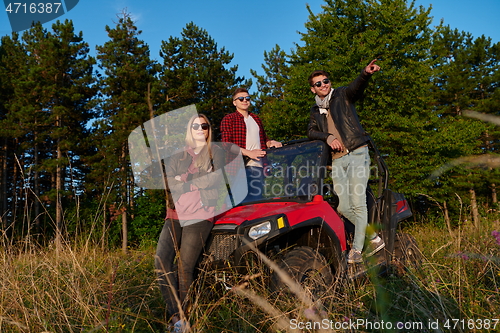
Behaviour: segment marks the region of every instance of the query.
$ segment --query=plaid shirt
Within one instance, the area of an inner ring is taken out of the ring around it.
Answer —
[[[233,143],[237,145],[241,148],[246,149],[246,135],[247,131],[244,119],[244,116],[239,112],[237,111],[227,115],[222,119],[220,128],[222,137],[222,142],[228,142]],[[259,117],[255,114],[249,112],[249,114],[255,121],[259,127],[261,149],[266,149],[267,147],[266,142],[267,144],[268,139],[264,131],[262,122]]]

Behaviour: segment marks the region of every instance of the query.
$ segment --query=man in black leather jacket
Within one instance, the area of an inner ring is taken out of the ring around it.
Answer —
[[[310,89],[315,95],[316,104],[311,108],[308,129],[308,138],[324,140],[332,148],[332,175],[335,191],[339,197],[338,211],[345,217],[354,224],[355,228],[353,243],[347,257],[348,263],[358,263],[363,261],[362,253],[364,244],[368,218],[366,199],[366,189],[370,171],[370,160],[367,143],[369,139],[368,135],[360,124],[354,103],[361,98],[371,76],[380,69],[375,59],[366,66],[358,77],[347,86],[332,89],[329,73],[321,70],[315,71],[309,76]],[[385,246],[383,240],[373,231],[364,254],[369,257]]]

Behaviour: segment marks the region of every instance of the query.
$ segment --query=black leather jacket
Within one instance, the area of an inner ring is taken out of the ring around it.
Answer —
[[[369,136],[362,127],[355,109],[354,103],[362,97],[364,90],[367,86],[370,75],[365,73],[363,68],[362,73],[353,81],[347,86],[336,88],[333,93],[330,100],[330,113],[344,145],[348,151],[352,151],[363,145],[369,140]],[[311,139],[318,139],[326,141],[329,135],[326,114],[320,114],[318,105],[314,105],[310,111],[310,121],[308,127],[308,137]]]

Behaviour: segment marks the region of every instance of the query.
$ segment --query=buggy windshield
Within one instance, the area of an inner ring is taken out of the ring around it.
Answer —
[[[310,200],[315,194],[321,194],[322,190],[323,179],[326,173],[326,162],[328,154],[327,148],[324,142],[315,140],[317,141],[305,141],[286,145],[280,148],[274,148],[266,150],[267,153],[263,161],[262,175],[263,181],[259,190],[249,183],[249,191],[260,191],[261,195],[259,200],[285,198],[306,199]]]

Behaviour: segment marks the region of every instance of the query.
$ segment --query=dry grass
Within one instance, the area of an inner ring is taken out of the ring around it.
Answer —
[[[192,306],[188,315],[194,332],[325,332],[336,331],[377,332],[400,323],[408,326],[402,332],[436,332],[430,324],[439,323],[441,331],[468,332],[467,321],[500,318],[500,244],[491,232],[500,230],[500,224],[493,215],[477,230],[468,225],[463,225],[452,232],[427,225],[414,226],[408,229],[420,245],[425,258],[421,269],[402,276],[388,274],[382,278],[373,276],[360,281],[340,283],[325,296],[317,299],[294,286],[279,293],[269,291],[267,265],[262,263],[253,268],[252,275],[244,277],[230,274],[216,278],[212,275],[202,274],[192,295]],[[98,247],[65,245],[61,251],[50,248],[39,248],[28,243],[14,248],[3,245],[0,254],[0,332],[165,332],[166,322],[162,301],[156,284],[153,263],[154,249],[135,251],[126,256],[118,252],[105,252]],[[446,329],[444,323],[454,319],[463,319],[465,328]],[[356,329],[340,330],[341,326]],[[316,330],[301,329],[315,326]],[[354,327],[348,323],[361,324]],[[500,331],[500,322],[495,330]]]
[[[500,318],[500,238],[494,236],[500,229],[498,215],[493,214],[487,219],[483,217],[481,226],[478,230],[470,223],[465,223],[454,229],[451,233],[443,229],[427,226],[414,227],[412,231],[427,259],[419,280],[428,290],[452,303],[453,307],[460,316],[467,319]],[[500,330],[500,322],[496,328]]]
[[[143,331],[153,327],[162,318],[161,305],[153,275],[152,254],[136,252],[126,257],[118,253],[104,253],[96,248],[88,249],[74,249],[66,245],[62,251],[32,247],[25,247],[21,250],[3,249],[0,255],[1,268],[0,273],[0,332],[96,332]]]

